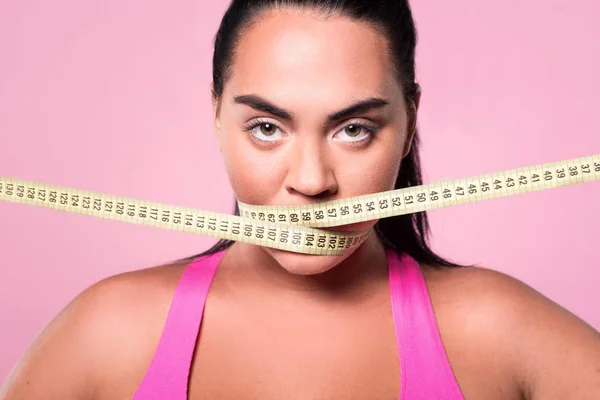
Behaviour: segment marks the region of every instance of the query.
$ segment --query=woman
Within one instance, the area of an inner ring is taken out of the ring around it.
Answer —
[[[17,366],[0,396],[4,400],[31,399],[399,399],[600,399],[600,336],[588,325],[523,284],[507,276],[482,268],[459,267],[435,255],[426,244],[427,220],[423,213],[335,228],[350,231],[374,230],[361,246],[340,256],[309,256],[241,243],[221,242],[207,253],[172,264],[111,277],[82,292],[43,332]],[[265,205],[301,205],[421,184],[416,127],[420,90],[415,81],[415,29],[407,0],[331,0],[234,0],[222,21],[215,43],[212,92],[215,127],[233,190],[240,202]]]

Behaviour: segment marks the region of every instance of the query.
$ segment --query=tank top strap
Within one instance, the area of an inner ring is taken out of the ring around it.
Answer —
[[[419,265],[413,258],[406,254],[400,256],[394,251],[390,249],[387,253],[392,307],[398,350],[400,354],[401,388],[400,400],[465,400],[453,373],[442,342],[426,283]]]
[[[208,294],[214,276],[224,252],[222,251],[198,259],[189,264],[178,282],[158,346],[147,372],[133,398],[135,400],[186,400],[189,375],[193,356]]]

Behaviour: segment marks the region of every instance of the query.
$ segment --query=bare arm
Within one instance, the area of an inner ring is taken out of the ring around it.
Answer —
[[[93,331],[94,295],[94,290],[88,290],[72,301],[44,330],[35,340],[15,367],[0,392],[0,400],[71,399],[91,399],[94,386],[94,360],[96,356],[97,348],[96,338]]]
[[[425,270],[440,328],[452,366],[466,398],[507,399],[523,398],[533,400],[600,399],[600,334],[583,321],[523,283],[504,274],[483,268],[434,269],[426,268]]]
[[[524,372],[527,384],[525,393],[528,399],[537,400],[561,400],[565,399],[592,400],[600,400],[600,334],[590,326],[566,310],[528,288],[521,288],[523,302],[517,317],[520,327],[514,330],[513,340],[519,347],[524,363]]]
[[[582,320],[520,281],[496,272],[480,270],[478,274],[483,275],[482,280],[486,293],[484,303],[491,312],[486,318],[490,319],[488,326],[494,326],[494,331],[488,332],[487,337],[496,343],[501,343],[508,348],[500,352],[503,356],[508,355],[508,365],[513,364],[512,369],[525,398],[532,400],[600,400],[600,334]]]
[[[148,366],[161,334],[175,286],[183,269],[173,265],[124,274],[109,278],[91,287],[78,296],[55,318],[33,343],[19,362],[0,391],[0,400],[78,400],[114,398],[131,398]]]

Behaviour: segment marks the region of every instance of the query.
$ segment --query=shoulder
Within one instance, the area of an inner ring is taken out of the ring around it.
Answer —
[[[81,316],[85,318],[97,317],[95,320],[101,323],[107,320],[127,324],[133,322],[130,317],[142,318],[157,311],[157,307],[168,308],[180,278],[189,263],[177,262],[138,270],[115,275],[102,280],[91,286],[75,298],[70,306],[81,311],[85,311],[86,316]]]
[[[493,318],[500,314],[510,311],[515,317],[519,316],[519,311],[525,309],[530,306],[529,302],[541,302],[547,306],[553,307],[551,302],[526,284],[508,275],[491,269],[480,267],[465,267],[457,268],[421,266],[434,306],[449,312],[455,313],[461,310],[479,319],[485,316]]]
[[[112,276],[94,284],[74,299],[67,309],[70,314],[69,323],[82,334],[98,341],[98,345],[104,343],[108,346],[122,346],[128,349],[132,349],[145,344],[143,338],[150,338],[158,340],[167,316],[177,284],[187,266],[187,263],[173,263],[134,271]]]
[[[4,392],[0,392],[0,399],[8,392],[16,394],[5,398],[41,398],[47,396],[58,398],[67,393],[78,393],[87,398],[91,392],[102,393],[109,381],[112,386],[111,391],[130,390],[131,383],[140,382],[158,344],[176,286],[189,263],[178,262],[116,275],[95,283],[77,296],[58,314],[36,339],[19,362],[5,385]]]
[[[187,263],[173,263],[134,271],[112,276],[96,283],[77,296],[65,310],[70,314],[69,321],[75,325],[85,327],[88,334],[103,332],[101,336],[105,340],[109,338],[111,333],[120,336],[123,331],[135,332],[147,328],[151,325],[164,323],[175,290],[180,278],[187,267]]]
[[[573,314],[521,281],[504,273],[483,267],[437,268],[422,266],[422,270],[428,287],[434,308],[438,309],[440,314],[444,313],[451,317],[460,316],[462,321],[482,326],[491,326],[523,332],[524,329],[548,327],[558,324],[566,327],[575,325],[594,334],[598,333]]]
[[[499,379],[518,383],[519,389],[530,398],[562,398],[567,398],[578,390],[577,386],[590,389],[593,384],[600,391],[600,334],[590,326],[573,314],[524,283],[503,273],[480,267],[448,268],[434,268],[423,266],[422,270],[425,277],[441,334],[446,345],[449,358],[459,365],[471,365],[474,369],[494,367]],[[465,355],[470,359],[463,363]],[[587,392],[581,392],[584,399]]]

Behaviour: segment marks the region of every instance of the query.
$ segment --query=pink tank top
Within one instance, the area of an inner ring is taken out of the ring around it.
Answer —
[[[396,252],[388,249],[387,253],[392,309],[400,360],[400,400],[464,400],[451,368],[442,343],[425,281],[417,262],[407,255],[398,256]],[[157,350],[142,382],[134,396],[133,400],[187,400],[189,374],[193,355],[199,331],[205,304],[212,281],[224,252],[224,251],[197,259],[189,265],[178,283]]]

